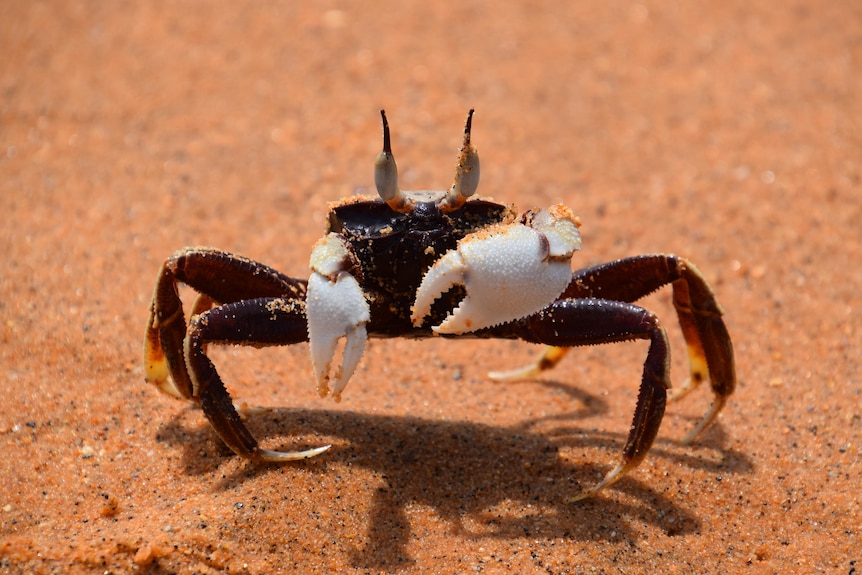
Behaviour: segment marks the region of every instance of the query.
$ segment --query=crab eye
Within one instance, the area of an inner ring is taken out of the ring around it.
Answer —
[[[398,192],[397,175],[397,166],[391,150],[390,133],[387,119],[384,110],[380,110],[383,126],[383,139],[384,137],[383,149],[378,155],[375,161],[375,181],[378,192],[382,199],[388,202],[396,197]]]
[[[458,156],[454,181],[452,186],[440,206],[442,211],[449,212],[459,209],[470,196],[474,195],[478,187],[480,167],[478,152],[471,142],[472,119],[474,110],[470,109],[466,120],[463,143]]]
[[[380,197],[394,210],[400,212],[408,212],[412,210],[412,205],[404,193],[399,189],[397,179],[397,166],[391,148],[390,133],[385,111],[381,110],[383,129],[383,149],[376,158],[374,166],[375,174],[375,183]]]

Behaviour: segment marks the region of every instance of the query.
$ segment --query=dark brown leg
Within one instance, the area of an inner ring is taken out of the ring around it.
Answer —
[[[252,460],[281,461],[311,457],[325,451],[329,446],[298,452],[279,452],[261,449],[238,415],[231,399],[213,364],[206,355],[206,345],[210,343],[260,346],[269,345],[287,345],[307,340],[307,326],[304,302],[282,298],[259,298],[222,305],[193,317],[189,327],[185,345],[185,351],[194,398],[199,398],[202,409],[216,432],[229,448],[239,455]]]
[[[638,306],[623,302],[586,298],[558,301],[526,321],[526,333],[519,334],[525,339],[554,346],[570,347],[642,339],[648,339],[650,344],[645,363],[632,425],[619,463],[599,484],[582,492],[572,500],[576,501],[588,497],[603,488],[616,482],[643,460],[657,435],[664,412],[669,385],[669,347],[666,333],[656,316]]]
[[[689,379],[671,398],[678,399],[696,387],[705,379],[709,379],[714,398],[712,405],[700,421],[683,439],[683,443],[689,443],[715,419],[736,387],[735,363],[731,340],[722,317],[723,312],[712,291],[696,267],[686,259],[674,255],[658,254],[627,258],[576,271],[569,286],[559,299],[576,298],[597,298],[627,302],[634,302],[668,284],[672,284],[674,305],[687,346],[690,369]],[[543,352],[534,364],[518,370],[494,373],[497,379],[517,379],[531,377],[556,365],[568,350],[562,347],[551,347]]]
[[[723,311],[703,276],[689,260],[670,254],[658,254],[628,258],[576,272],[572,282],[563,295],[567,297],[600,297],[625,301],[634,301],[670,283],[673,289],[673,301],[688,350],[690,373],[689,379],[672,398],[678,399],[696,387],[708,377],[714,397],[711,407],[696,426],[684,438],[682,443],[689,443],[715,419],[736,387],[735,360],[730,337],[722,317]]]
[[[182,346],[186,335],[186,323],[177,288],[177,283],[185,283],[203,295],[194,305],[193,313],[204,311],[216,303],[227,303],[260,297],[282,297],[304,300],[306,281],[291,278],[273,269],[243,257],[208,248],[186,248],[170,256],[161,267],[154,292],[144,345],[144,359],[145,377],[162,391],[178,398],[195,398],[187,370]]]

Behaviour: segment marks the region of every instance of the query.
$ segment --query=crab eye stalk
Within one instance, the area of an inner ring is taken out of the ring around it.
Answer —
[[[413,208],[412,203],[406,195],[399,189],[397,179],[397,166],[392,153],[389,126],[384,110],[380,110],[383,127],[383,149],[375,160],[375,183],[380,196],[393,210],[403,213],[410,212]]]
[[[455,211],[463,205],[469,197],[475,194],[478,186],[480,171],[478,152],[471,142],[471,132],[474,109],[470,109],[468,113],[464,131],[463,143],[458,156],[456,167],[454,182],[447,194],[440,204],[440,209],[445,212]]]

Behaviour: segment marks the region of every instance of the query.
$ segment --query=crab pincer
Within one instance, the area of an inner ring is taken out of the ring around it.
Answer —
[[[330,233],[313,247],[310,264],[312,272],[309,278],[306,310],[311,358],[320,396],[325,397],[330,391],[329,385],[331,368],[338,340],[344,337],[345,343],[341,365],[335,369],[332,396],[337,402],[363,354],[367,337],[366,325],[370,320],[370,311],[363,292],[357,281],[349,272],[352,266],[348,249],[338,235]]]
[[[444,334],[460,334],[498,325],[536,313],[560,295],[571,281],[571,257],[581,244],[578,221],[565,206],[557,205],[549,209],[526,213],[522,223],[502,224],[465,236],[456,248],[440,258],[424,277],[417,291],[411,317],[414,327],[420,327],[429,313],[433,302],[453,286],[462,285],[466,290],[466,296],[441,324],[431,327],[434,332]]]

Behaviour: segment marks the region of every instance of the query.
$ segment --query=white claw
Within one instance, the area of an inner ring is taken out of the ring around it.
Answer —
[[[347,251],[339,237],[331,233],[315,246],[311,258],[312,273],[309,279],[306,302],[306,310],[311,357],[319,394],[323,397],[329,393],[330,374],[338,340],[345,336],[345,344],[341,365],[335,369],[332,387],[333,398],[338,401],[343,390],[355,370],[364,351],[367,335],[365,326],[370,319],[369,307],[359,283],[344,268],[349,260]]]
[[[431,328],[437,333],[458,334],[478,330],[522,318],[539,311],[554,301],[564,290],[571,280],[570,258],[574,251],[581,247],[577,221],[566,207],[556,206],[549,210],[537,212],[527,224],[503,225],[469,235],[460,241],[457,248],[445,254],[426,274],[418,290],[411,318],[417,328],[423,324],[433,302],[454,285],[464,285],[467,296],[440,325]]]

